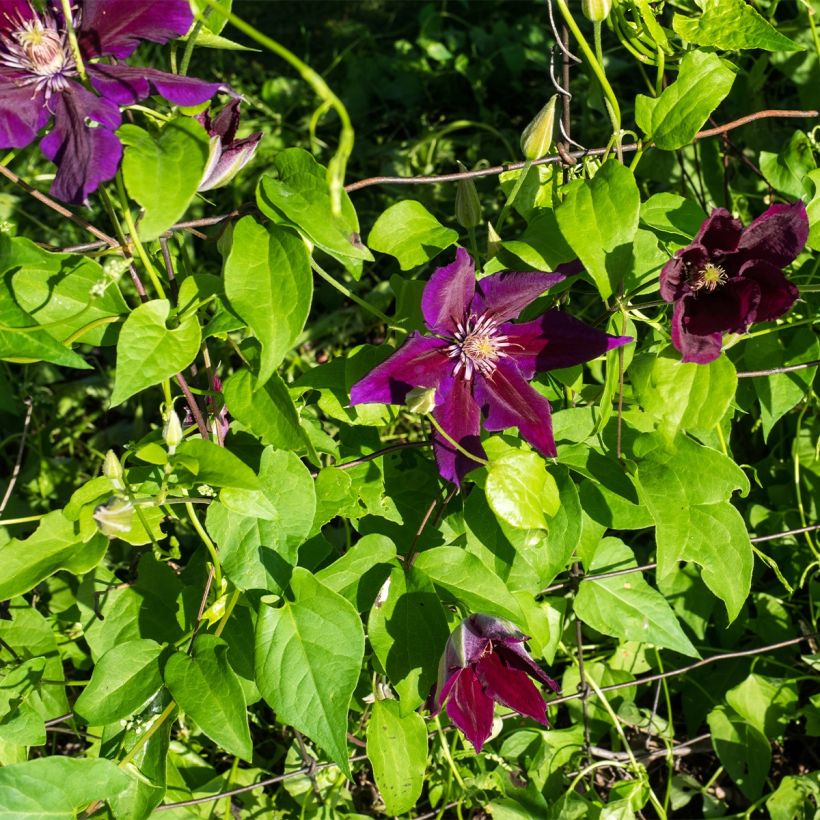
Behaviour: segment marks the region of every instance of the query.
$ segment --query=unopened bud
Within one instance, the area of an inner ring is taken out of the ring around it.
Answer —
[[[163,431],[163,437],[168,450],[169,454],[173,454],[178,446],[183,440],[183,431],[181,423],[177,414],[174,410],[171,409]]]
[[[607,19],[612,9],[612,0],[582,0],[581,4],[582,12],[586,18],[593,22],[600,23]]]
[[[133,522],[134,508],[131,502],[124,498],[114,497],[108,501],[106,505],[101,505],[96,508],[93,516],[101,533],[112,539],[132,529]]]
[[[487,259],[488,261],[496,256],[502,247],[502,241],[500,236],[489,221],[487,224]]]
[[[102,470],[104,476],[109,479],[115,489],[120,490],[124,489],[123,476],[124,475],[122,465],[113,450],[108,450],[105,457]]]
[[[553,142],[555,111],[558,95],[553,95],[522,133],[520,144],[523,155],[528,161],[534,161],[547,155]]]
[[[455,215],[458,222],[463,228],[473,228],[481,223],[481,206],[476,187],[472,179],[465,178],[459,180],[457,185],[455,203]],[[459,171],[464,173],[467,169],[462,163],[458,162]]]
[[[417,387],[409,391],[406,398],[405,404],[411,412],[417,413],[425,415],[431,412],[435,407],[435,388],[427,388]]]

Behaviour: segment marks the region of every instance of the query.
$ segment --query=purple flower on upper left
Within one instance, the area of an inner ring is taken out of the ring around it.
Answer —
[[[115,132],[122,121],[120,106],[133,105],[155,92],[175,105],[192,106],[209,100],[218,90],[228,90],[225,85],[124,64],[142,40],[163,43],[185,34],[194,20],[188,0],[74,0],[72,22],[89,82],[96,94],[82,85],[59,0],[51,0],[39,11],[26,0],[0,0],[0,148],[22,148],[34,142],[41,130],[53,119],[51,130],[40,142],[42,153],[59,167],[50,192],[63,201],[82,204],[99,185],[115,176],[123,151]]]

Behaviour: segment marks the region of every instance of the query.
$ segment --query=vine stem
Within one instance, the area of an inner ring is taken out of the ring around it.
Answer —
[[[391,324],[390,319],[382,312],[364,300],[321,268],[316,262],[311,259],[311,266],[315,273],[316,273],[329,284],[348,298],[383,322],[389,327],[395,329],[400,329]]]

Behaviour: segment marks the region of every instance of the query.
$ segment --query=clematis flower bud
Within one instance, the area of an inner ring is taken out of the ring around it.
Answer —
[[[105,504],[97,506],[93,516],[101,533],[112,539],[118,537],[121,533],[128,532],[133,526],[134,507],[132,503],[126,499],[118,497],[114,497]]]
[[[409,391],[406,398],[405,403],[408,409],[412,412],[425,415],[433,411],[435,407],[435,388],[429,388],[417,387]]]
[[[251,160],[257,149],[262,136],[262,132],[257,132],[244,139],[236,140],[235,136],[240,122],[240,100],[232,100],[213,120],[208,111],[197,116],[197,120],[205,127],[210,137],[210,148],[208,160],[198,190],[202,192],[222,187],[230,183],[240,170]]]
[[[534,161],[547,155],[553,142],[556,102],[559,95],[553,95],[522,133],[520,144],[523,155],[527,160]]]
[[[612,8],[612,0],[581,0],[582,12],[586,18],[593,22],[601,23],[608,18]]]
[[[163,438],[170,454],[174,453],[177,447],[182,441],[184,437],[182,426],[179,418],[175,411],[171,409],[163,431]]]
[[[475,228],[481,221],[481,206],[476,187],[472,179],[467,178],[459,180],[456,191],[455,208],[455,215],[458,222],[463,228]],[[467,170],[462,163],[458,162],[459,171],[463,172]]]
[[[102,470],[104,476],[109,479],[114,488],[118,490],[124,489],[123,476],[124,475],[122,465],[113,450],[108,450],[105,457]]]
[[[500,236],[497,232],[492,224],[488,221],[487,226],[487,257],[488,261],[497,255],[502,246],[502,241]]]

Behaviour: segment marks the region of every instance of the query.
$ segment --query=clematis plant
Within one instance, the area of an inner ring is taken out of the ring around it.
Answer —
[[[473,261],[465,249],[458,249],[454,263],[436,270],[423,291],[422,310],[430,336],[414,332],[392,356],[351,387],[351,403],[403,404],[412,388],[435,389],[435,406],[431,415],[458,448],[438,432],[434,433],[434,449],[441,476],[457,484],[485,455],[479,437],[482,414],[488,432],[517,427],[522,437],[545,457],[556,457],[549,401],[528,384],[536,373],[580,364],[632,340],[628,337],[614,337],[590,327],[559,310],[550,310],[531,322],[513,323],[523,309],[544,292],[565,278],[561,273],[525,272],[497,273],[476,281]]]
[[[210,147],[208,160],[198,190],[202,192],[222,187],[230,183],[237,174],[253,158],[262,137],[262,132],[256,132],[243,139],[236,140],[236,134],[240,121],[240,100],[233,100],[213,118],[208,110],[197,116],[197,120],[203,125],[210,137]]]
[[[679,250],[660,272],[660,292],[663,299],[674,304],[672,323],[672,343],[683,355],[682,362],[709,363],[721,355],[723,332],[744,333],[752,323],[776,319],[788,311],[799,295],[797,287],[786,278],[782,270],[802,252],[808,236],[809,225],[805,207],[801,201],[791,205],[773,205],[746,228],[724,208],[715,209],[705,221],[691,244]]]
[[[0,148],[20,148],[31,144],[52,118],[52,130],[39,142],[42,153],[59,167],[50,192],[65,202],[82,203],[101,183],[115,176],[123,151],[115,132],[122,120],[120,106],[135,104],[155,92],[172,103],[185,106],[201,104],[227,86],[119,62],[129,57],[142,39],[162,44],[187,32],[194,20],[188,0],[76,0],[71,20],[65,19],[59,0],[52,0],[39,12],[26,0],[0,0]],[[72,49],[70,31],[76,34],[76,47]]]
[[[548,725],[544,698],[530,678],[557,692],[560,687],[533,660],[522,645],[527,638],[510,622],[483,614],[473,614],[461,622],[451,634],[440,661],[438,678],[433,697],[433,713],[438,714],[445,705],[448,717],[465,735],[479,753],[492,732],[494,701],[544,725]]]

